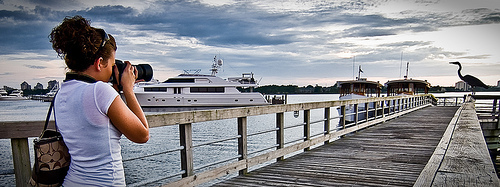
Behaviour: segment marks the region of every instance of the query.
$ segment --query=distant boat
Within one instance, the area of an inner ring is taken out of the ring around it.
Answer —
[[[23,96],[23,91],[17,89],[12,91],[10,95],[9,93],[7,96],[7,92],[3,89],[0,90],[1,97],[0,95],[0,100],[5,101],[21,100],[25,100],[29,98]]]
[[[358,76],[355,80],[339,81],[338,80],[337,85],[340,91],[340,95],[339,100],[362,99],[370,97],[380,97],[381,90],[382,86],[379,82],[372,81],[368,81],[367,78],[360,78],[360,74],[362,71],[360,66],[359,69]],[[346,114],[351,114],[356,112],[354,105],[346,105]],[[355,121],[355,115],[350,115],[346,117],[346,121],[351,122]],[[366,119],[365,113],[361,112],[358,115],[358,120],[362,120]],[[365,111],[365,105],[358,105],[358,111]],[[374,108],[374,103],[370,103],[369,108]],[[341,110],[339,107],[338,111],[340,116]]]
[[[431,84],[425,80],[420,80],[416,79],[408,78],[408,69],[409,63],[407,63],[407,67],[406,74],[403,79],[393,80],[391,80],[385,83],[385,84],[387,88],[387,96],[406,95],[414,95],[419,93],[423,93],[427,94],[430,88],[431,88]]]
[[[0,97],[3,97],[8,95],[8,93],[5,89],[1,88],[3,89],[0,89]]]
[[[46,102],[51,102],[55,96],[59,89],[59,85],[57,83],[47,94],[43,95],[33,95],[31,98],[31,99],[36,100],[40,100]]]
[[[405,77],[404,79],[395,80],[391,80],[386,83],[387,91],[387,96],[406,95],[414,95],[419,93],[423,93],[427,94],[431,86],[431,84],[425,80],[409,79]]]
[[[160,83],[151,82],[138,84],[134,89],[135,94],[141,106],[147,111],[153,112],[157,111],[166,112],[204,109],[230,107],[253,106],[269,104],[261,93],[255,92],[242,93],[237,89],[238,87],[253,88],[257,85],[252,73],[243,74],[241,77],[235,77],[225,80],[216,76],[219,67],[222,66],[222,60],[215,57],[211,75],[204,75],[196,73],[188,73],[188,70],[184,73]]]

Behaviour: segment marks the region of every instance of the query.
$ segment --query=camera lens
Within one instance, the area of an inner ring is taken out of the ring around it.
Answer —
[[[140,64],[138,65],[131,65],[134,66],[137,70],[138,71],[137,80],[145,79],[143,80],[148,81],[149,81],[152,79],[153,75],[153,71],[152,67],[148,64]],[[126,66],[126,65],[123,61],[116,59],[115,60],[115,65],[118,70],[119,73],[119,77],[121,77]],[[109,82],[111,82],[115,84],[117,84],[117,80],[115,79],[115,75],[113,70],[113,72]]]
[[[138,80],[143,79],[146,81],[150,81],[152,79],[153,75],[153,71],[152,67],[148,64],[141,64],[137,65],[134,65],[138,71],[138,76],[137,78]]]

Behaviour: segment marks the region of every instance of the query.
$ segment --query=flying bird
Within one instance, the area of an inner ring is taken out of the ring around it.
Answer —
[[[457,61],[458,62],[449,62],[450,64],[454,64],[459,66],[458,73],[459,78],[468,84],[473,88],[473,93],[475,87],[482,87],[486,89],[490,88],[479,79],[473,76],[469,75],[462,76],[461,72],[462,68],[461,64]]]

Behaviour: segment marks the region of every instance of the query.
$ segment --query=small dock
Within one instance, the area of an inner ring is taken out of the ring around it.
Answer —
[[[239,176],[231,180],[220,183],[214,186],[412,186],[417,180],[421,172],[428,162],[446,130],[458,107],[434,107],[430,106],[370,128],[351,134],[331,143],[289,158],[285,160],[251,172],[246,175]]]

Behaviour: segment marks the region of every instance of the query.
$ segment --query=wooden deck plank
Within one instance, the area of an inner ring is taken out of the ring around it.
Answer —
[[[244,176],[240,176],[212,185],[215,186],[412,186],[425,166],[458,107],[428,107],[350,135],[331,143],[294,156],[287,159],[253,171]]]
[[[499,180],[498,179],[485,142],[479,122],[472,103],[468,104],[465,104],[460,116],[459,116],[453,133],[451,137],[450,142],[433,181],[432,186],[496,186],[500,186]]]

